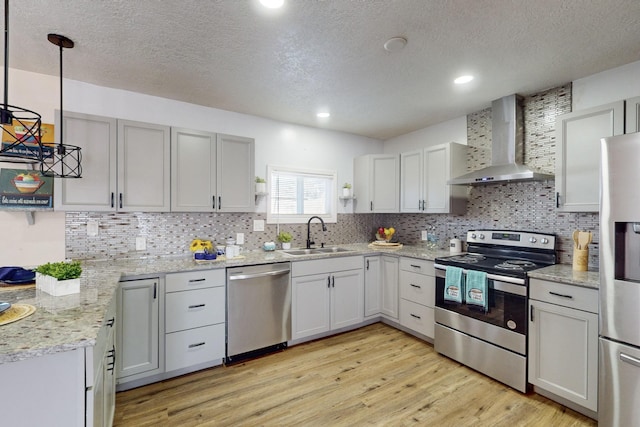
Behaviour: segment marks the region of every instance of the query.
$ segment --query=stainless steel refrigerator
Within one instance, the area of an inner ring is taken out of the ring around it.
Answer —
[[[640,132],[602,139],[602,149],[600,223],[600,313],[598,418],[600,426],[640,426]]]

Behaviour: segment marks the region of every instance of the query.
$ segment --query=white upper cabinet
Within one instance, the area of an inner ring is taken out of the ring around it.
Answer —
[[[640,132],[640,97],[636,97],[625,100],[626,117],[625,124],[625,133],[631,133]]]
[[[467,189],[463,186],[451,186],[446,183],[449,179],[464,174],[466,169],[466,145],[454,143],[447,143],[429,147],[423,150],[401,153],[401,173],[400,194],[401,212],[446,213],[464,213],[466,209],[467,197]]]
[[[255,207],[255,163],[254,158],[255,144],[253,139],[229,135],[217,134],[217,180],[218,212],[253,212]]]
[[[191,212],[199,211],[238,212],[253,212],[255,205],[254,176],[254,140],[249,138],[182,129],[172,128],[172,181],[171,185],[172,197],[171,211]]]
[[[104,211],[115,210],[116,178],[116,164],[117,130],[116,119],[77,113],[65,112],[63,117],[64,121],[64,139],[65,143],[82,147],[82,179],[55,179],[54,204],[56,210]],[[60,129],[60,115],[56,114],[56,128]]]
[[[171,168],[172,172],[171,189],[172,196],[171,205],[171,211],[212,211],[217,207],[216,188],[216,133],[188,130],[184,129],[172,128],[171,133]]]
[[[118,192],[118,211],[168,212],[170,208],[170,128],[165,126],[122,120],[118,120],[118,178],[117,182]]]
[[[356,198],[354,213],[394,213],[399,211],[399,198],[398,196],[400,172],[399,156],[395,154],[378,154],[361,156],[354,159],[354,195]]]
[[[170,127],[76,113],[66,112],[64,116],[64,142],[82,147],[82,179],[56,179],[55,200],[55,210],[102,211],[169,211],[170,207],[170,150]]]
[[[624,134],[624,101],[620,101],[585,110],[569,113],[558,117],[556,121],[556,138],[557,142],[556,157],[556,174],[555,178],[557,207],[559,211],[576,212],[599,212],[599,194],[600,142],[601,138]]]

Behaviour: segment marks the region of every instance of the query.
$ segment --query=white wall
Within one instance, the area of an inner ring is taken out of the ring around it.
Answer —
[[[425,128],[403,135],[384,141],[384,153],[398,153],[410,151],[449,142],[455,142],[466,145],[467,143],[467,125],[466,116],[462,116],[448,121]]]
[[[640,96],[640,60],[626,65],[625,65],[574,81],[572,87],[572,110],[577,111],[628,98]]]
[[[289,124],[252,116],[175,101],[127,91],[113,89],[64,79],[64,110],[189,128],[251,137],[256,139],[256,174],[265,177],[267,164],[290,165],[337,170],[339,182],[353,182],[353,158],[363,154],[383,152],[383,141],[349,134]],[[0,265],[35,265],[48,261],[64,259],[64,214],[56,212],[36,212],[34,225],[29,226],[23,212],[0,211],[0,234],[3,242],[0,246]],[[55,111],[59,106],[59,78],[10,69],[9,103],[33,110],[42,115],[43,122],[53,123]],[[15,168],[15,165],[3,164],[0,167]],[[265,206],[259,206],[258,210],[263,211]]]

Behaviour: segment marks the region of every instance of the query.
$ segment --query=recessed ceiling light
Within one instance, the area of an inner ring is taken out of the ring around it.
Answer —
[[[317,117],[320,118],[326,118],[330,117],[330,113],[328,112],[319,112],[321,113],[317,113]]]
[[[395,52],[401,50],[405,47],[407,43],[407,39],[403,37],[393,37],[386,41],[383,46],[385,50],[389,52]]]
[[[284,3],[284,0],[260,0],[260,3],[265,7],[273,9],[282,7]]]
[[[454,81],[455,84],[463,84],[471,82],[474,78],[473,76],[469,75],[462,75],[464,76],[457,77]]]

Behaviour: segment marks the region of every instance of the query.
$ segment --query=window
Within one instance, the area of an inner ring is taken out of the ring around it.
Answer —
[[[312,170],[273,166],[269,165],[268,170],[269,193],[267,203],[267,223],[306,223],[310,217],[316,215],[321,217],[325,222],[337,222],[336,205],[336,187],[337,177],[335,171],[319,170]]]

